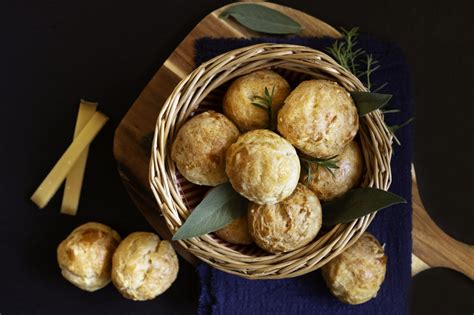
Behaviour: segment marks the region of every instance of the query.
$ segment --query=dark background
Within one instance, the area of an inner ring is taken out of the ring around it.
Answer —
[[[60,275],[55,256],[56,245],[75,227],[90,220],[103,222],[113,227],[123,236],[135,230],[150,230],[149,226],[132,204],[121,184],[112,153],[113,132],[122,117],[159,66],[200,19],[227,2],[211,1],[91,1],[4,1],[0,5],[0,108],[1,170],[0,195],[2,202],[0,220],[0,264],[2,279],[0,290],[0,314],[121,313],[183,314],[195,312],[198,292],[196,276],[192,267],[182,261],[179,278],[171,289],[152,302],[136,303],[123,299],[111,285],[93,294],[82,291],[67,283]],[[334,26],[360,26],[362,32],[398,43],[404,50],[411,66],[416,97],[416,114],[415,161],[422,198],[432,217],[448,234],[473,245],[474,237],[472,232],[473,154],[473,71],[472,12],[467,1],[436,1],[427,5],[410,1],[349,1],[276,1],[304,11]],[[60,194],[43,210],[37,210],[28,198],[71,141],[79,98],[99,101],[102,110],[112,118],[91,147],[80,210],[77,217],[59,215]],[[412,291],[412,309],[415,314],[463,313],[472,315],[474,290],[472,282],[458,273],[441,268],[415,276]]]

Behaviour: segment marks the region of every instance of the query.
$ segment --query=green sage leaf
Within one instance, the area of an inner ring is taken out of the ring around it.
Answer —
[[[369,113],[382,107],[388,103],[393,96],[389,94],[384,94],[367,92],[355,91],[351,91],[350,93],[358,109],[359,115],[361,117]]]
[[[249,29],[255,31],[270,34],[292,34],[297,33],[302,29],[301,25],[286,15],[280,12],[261,5],[253,4],[238,4],[230,7],[220,14],[219,18],[224,18],[233,17],[238,22]]]
[[[198,206],[192,212],[185,222],[178,230],[173,237],[173,240],[187,239],[209,233],[218,230],[242,215],[247,211],[247,200],[234,191],[230,183],[225,183],[211,189]]]
[[[330,226],[342,223],[346,223],[371,213],[399,203],[406,203],[405,199],[393,193],[379,189],[366,187],[364,188],[360,188],[352,189],[342,196],[334,200],[323,203],[322,207],[323,211],[323,225]]]

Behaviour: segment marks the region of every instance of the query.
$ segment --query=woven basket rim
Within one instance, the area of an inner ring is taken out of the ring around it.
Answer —
[[[297,72],[317,78],[329,79],[337,82],[349,90],[367,91],[363,84],[351,73],[325,53],[305,46],[289,44],[261,43],[236,49],[219,55],[200,65],[185,78],[181,80],[166,101],[157,118],[149,167],[149,182],[157,203],[170,230],[173,235],[186,219],[190,212],[180,194],[180,188],[177,182],[175,165],[170,157],[169,148],[177,131],[210,92],[223,84],[241,75],[264,68],[278,68],[286,71]],[[278,279],[298,276],[319,268],[355,242],[367,228],[377,213],[372,213],[345,224],[339,224],[323,235],[318,235],[314,241],[303,247],[287,253],[260,255],[249,255],[236,250],[231,246],[208,234],[190,239],[178,241],[182,246],[203,261],[223,271],[243,277],[254,279]],[[379,109],[360,118],[359,138],[365,162],[366,172],[362,186],[371,187],[388,190],[391,183],[391,172],[390,165],[393,136],[383,121],[383,114]]]

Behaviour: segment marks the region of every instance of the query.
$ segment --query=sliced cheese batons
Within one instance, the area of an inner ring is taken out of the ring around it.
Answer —
[[[60,186],[80,159],[83,153],[100,131],[108,120],[108,117],[99,112],[95,112],[87,122],[64,153],[34,193],[31,197],[31,200],[40,208],[44,208],[58,190]],[[77,170],[76,172],[81,174],[82,177],[83,170]],[[69,197],[72,198],[65,201],[68,202],[78,197]],[[77,183],[79,179],[75,178],[71,180]],[[64,210],[70,212],[74,212],[74,210]],[[77,186],[72,189],[77,191]],[[67,203],[66,209],[70,204]]]
[[[63,198],[61,208],[61,213],[73,215],[77,213],[81,192],[84,174],[88,156],[89,146],[87,146],[80,155],[78,159],[69,173],[66,179]],[[74,139],[77,137],[95,113],[97,109],[98,103],[89,102],[84,100],[81,100],[74,133]]]

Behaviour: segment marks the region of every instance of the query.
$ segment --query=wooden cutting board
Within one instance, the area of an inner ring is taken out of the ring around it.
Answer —
[[[246,29],[231,19],[219,19],[219,14],[229,6],[225,6],[207,15],[187,36],[158,70],[127,113],[116,130],[114,141],[114,153],[120,175],[129,194],[135,204],[155,230],[165,239],[171,239],[171,234],[167,227],[148,184],[148,171],[150,152],[151,134],[154,130],[156,118],[162,106],[176,85],[194,69],[194,43],[196,39],[207,36],[219,38],[238,37],[242,38],[259,37],[263,35]],[[413,254],[412,275],[431,267],[447,267],[460,271],[472,279],[474,278],[474,271],[471,265],[474,258],[474,248],[454,240],[437,227],[424,208],[418,191],[415,173],[413,169]],[[300,11],[280,5],[266,2],[260,4],[280,11],[293,18],[304,27],[299,36],[318,37],[328,36],[336,38],[340,36],[339,32],[329,25],[315,18]],[[175,247],[181,256],[192,263],[197,263],[196,258],[176,243]]]

